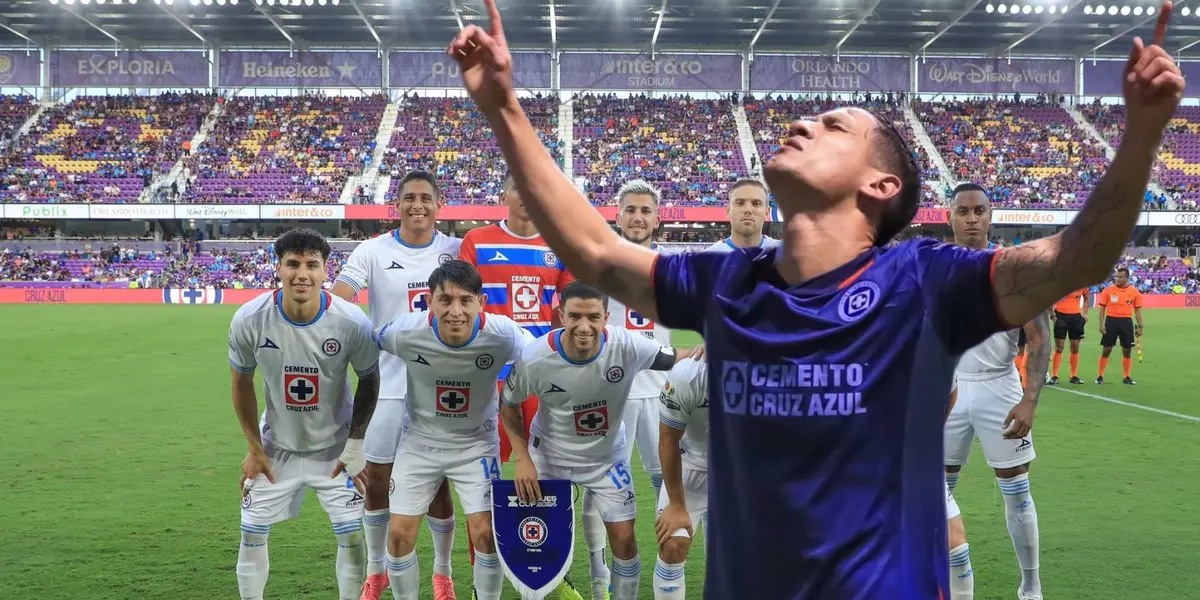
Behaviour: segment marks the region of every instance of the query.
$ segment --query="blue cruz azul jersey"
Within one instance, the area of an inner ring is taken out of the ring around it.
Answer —
[[[834,600],[935,600],[949,597],[942,426],[956,361],[962,353],[995,332],[1010,329],[996,314],[991,277],[993,253],[922,240],[868,251],[851,262],[804,284],[789,287],[774,268],[775,250],[758,248],[732,252],[659,255],[654,269],[654,283],[660,320],[666,327],[702,332],[708,349],[710,413],[709,497],[710,525],[705,597]]]

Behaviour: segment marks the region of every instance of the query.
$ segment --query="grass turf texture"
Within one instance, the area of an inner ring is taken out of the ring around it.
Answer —
[[[235,565],[239,535],[239,465],[246,449],[231,407],[226,332],[235,307],[130,305],[0,306],[4,335],[5,424],[0,439],[0,463],[7,466],[0,517],[0,599],[39,598],[50,588],[56,596],[96,600],[237,598]],[[1200,491],[1200,464],[1200,423],[1047,388],[1034,427],[1038,457],[1031,474],[1041,531],[1041,566],[1046,598],[1155,600],[1193,597],[1200,581],[1188,558],[1200,556],[1200,514],[1193,510]],[[1147,310],[1146,362],[1134,365],[1135,387],[1121,385],[1120,361],[1115,355],[1104,386],[1089,383],[1095,378],[1098,334],[1090,321],[1080,373],[1088,385],[1060,387],[1200,417],[1193,378],[1200,311]],[[1002,499],[977,447],[956,491],[969,530],[977,599],[1013,598],[1020,578],[1004,521]],[[300,518],[274,526],[270,539],[271,569],[266,598],[337,598],[334,570],[335,542],[326,516],[310,492]],[[632,464],[639,496],[638,534],[643,570],[641,598],[651,598],[655,554],[652,488],[636,457]],[[459,515],[454,568],[459,598],[470,599],[471,570],[467,561],[465,520]],[[698,538],[687,566],[689,598],[702,597],[703,545]],[[432,547],[424,526],[417,549],[421,559],[422,598],[431,598]],[[589,598],[587,556],[580,532],[572,578]],[[680,333],[675,340],[684,347],[698,341],[696,335]]]

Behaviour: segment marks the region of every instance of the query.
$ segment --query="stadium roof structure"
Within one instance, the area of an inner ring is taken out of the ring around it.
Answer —
[[[1159,3],[1151,0],[499,0],[512,48],[713,49],[772,51],[868,52],[1110,56],[1126,54],[1132,35],[1150,36]],[[485,22],[482,0],[17,0],[15,0],[0,0],[0,44],[11,47],[118,48],[210,47],[377,48],[444,47],[462,24]],[[1178,0],[1166,47],[1173,52],[1200,43],[1200,0]]]

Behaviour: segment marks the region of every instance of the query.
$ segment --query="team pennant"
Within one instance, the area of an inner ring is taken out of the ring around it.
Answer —
[[[572,482],[565,480],[543,480],[539,482],[543,498],[531,504],[519,501],[514,481],[497,479],[492,482],[492,506],[493,532],[498,554],[508,579],[523,600],[542,600],[560,585],[567,574],[573,559],[575,524],[572,496]]]

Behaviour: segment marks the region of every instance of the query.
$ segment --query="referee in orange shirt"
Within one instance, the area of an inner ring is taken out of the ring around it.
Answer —
[[[1110,355],[1115,344],[1119,341],[1122,348],[1123,383],[1129,385],[1136,384],[1131,377],[1132,359],[1132,351],[1137,338],[1143,334],[1142,295],[1134,286],[1130,285],[1128,268],[1122,267],[1117,270],[1113,285],[1108,286],[1100,293],[1097,302],[1100,307],[1100,326],[1102,353],[1098,363],[1097,384],[1102,384]]]
[[[1062,356],[1067,339],[1070,339],[1070,383],[1078,385],[1084,383],[1078,376],[1080,344],[1085,335],[1085,328],[1092,301],[1091,289],[1084,288],[1076,291],[1060,300],[1055,306],[1051,316],[1054,323],[1053,332],[1055,343],[1055,353],[1052,360],[1052,367],[1050,384],[1055,385],[1059,383],[1059,372],[1062,361]]]

